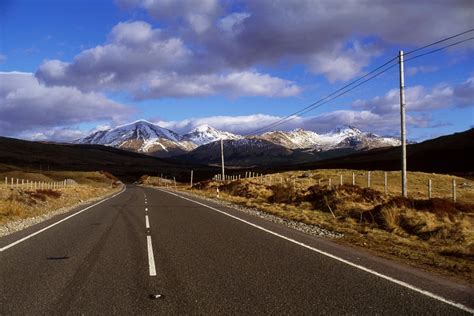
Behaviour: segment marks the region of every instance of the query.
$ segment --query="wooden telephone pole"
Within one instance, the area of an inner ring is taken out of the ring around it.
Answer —
[[[223,140],[221,137],[221,158],[222,174],[222,181],[225,181],[225,177],[224,164],[224,153]]]
[[[402,154],[401,177],[402,193],[403,197],[407,197],[407,186],[406,163],[406,137],[405,114],[405,106],[404,83],[404,66],[403,51],[399,51],[399,62],[400,84],[400,105],[401,127],[401,140]]]

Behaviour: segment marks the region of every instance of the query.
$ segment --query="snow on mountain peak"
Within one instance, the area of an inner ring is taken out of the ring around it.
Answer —
[[[216,129],[207,124],[202,124],[196,127],[188,133],[202,133],[210,131],[217,131]]]
[[[194,143],[199,146],[213,142],[222,139],[226,140],[227,139],[240,139],[243,137],[227,132],[218,130],[207,124],[203,124],[198,126],[188,133],[183,136],[183,139],[190,141]]]
[[[349,125],[345,126],[340,126],[334,129],[332,132],[328,133],[329,134],[341,134],[352,135],[363,134],[363,132],[359,129],[353,126]]]
[[[357,149],[399,145],[399,139],[387,137],[381,137],[375,134],[363,132],[352,126],[341,126],[330,132],[322,134],[300,128],[289,131],[271,131],[258,136],[246,137],[218,130],[207,124],[197,126],[186,134],[182,135],[143,119],[105,130],[98,130],[85,137],[74,142],[76,143],[104,145],[156,155],[165,152],[166,155],[181,154],[200,146],[221,140],[236,140],[235,144],[244,144],[249,141],[265,140],[290,149],[308,149],[327,150],[339,148],[353,148]]]

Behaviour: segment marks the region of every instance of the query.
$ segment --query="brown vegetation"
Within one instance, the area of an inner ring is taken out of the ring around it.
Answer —
[[[114,176],[106,172],[85,172],[63,171],[48,171],[40,173],[26,172],[19,168],[6,165],[0,165],[0,210],[0,225],[4,225],[9,222],[17,220],[42,215],[63,208],[72,206],[105,195],[110,192],[118,190],[120,183]],[[17,178],[32,181],[56,182],[66,179],[74,180],[76,184],[64,188],[52,189],[40,189],[34,190],[25,186],[15,187],[17,186],[5,185],[4,178]]]

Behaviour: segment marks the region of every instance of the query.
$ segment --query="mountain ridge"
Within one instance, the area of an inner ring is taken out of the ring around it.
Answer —
[[[230,141],[227,146],[234,146],[245,152],[255,152],[255,148],[265,143],[268,150],[282,151],[280,147],[293,151],[323,152],[343,148],[357,150],[362,150],[390,146],[397,146],[401,144],[398,139],[387,137],[382,137],[372,133],[364,132],[352,126],[339,127],[330,133],[321,134],[299,128],[291,131],[271,131],[258,135],[244,136],[218,130],[207,124],[197,126],[187,133],[182,135],[153,123],[145,120],[139,120],[105,130],[96,131],[85,137],[73,142],[77,144],[99,144],[146,154],[158,157],[172,157],[186,155],[198,149],[197,156],[201,156],[206,151],[199,148],[220,140]]]

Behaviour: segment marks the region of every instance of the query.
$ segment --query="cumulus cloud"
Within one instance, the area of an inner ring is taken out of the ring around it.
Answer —
[[[321,114],[316,116],[306,117],[295,116],[290,120],[274,128],[276,130],[292,130],[297,128],[301,128],[319,133],[325,133],[333,130],[338,127],[351,125],[366,131],[376,132],[382,134],[397,134],[399,130],[399,116],[391,114],[387,115],[376,114],[368,111],[339,110]],[[156,120],[157,124],[180,133],[186,133],[198,126],[204,124],[208,124],[218,129],[234,133],[246,135],[252,134],[260,128],[279,121],[282,117],[263,114],[253,114],[255,115],[235,116],[215,116],[200,118],[193,118],[177,121]],[[431,117],[428,115],[407,115],[407,122],[408,126],[425,127],[430,126]]]
[[[164,20],[180,23],[184,22],[197,33],[202,33],[212,26],[213,22],[221,11],[221,7],[218,0],[135,0],[117,0],[116,2],[122,7],[128,8],[133,7],[139,7],[148,11],[155,19]]]
[[[293,82],[252,71],[246,71],[244,72],[235,72],[224,75],[190,75],[180,76],[176,74],[154,74],[148,82],[146,86],[133,92],[137,99],[142,99],[166,97],[207,96],[218,94],[224,94],[235,97],[243,95],[252,96],[285,97],[296,95],[300,92],[300,88]]]
[[[427,89],[422,86],[418,86],[410,87],[405,90],[406,107],[408,111],[426,111],[455,106],[461,107],[474,106],[474,77],[470,77],[462,84],[454,86],[444,84],[438,85],[431,89]],[[385,95],[375,97],[370,100],[357,100],[351,105],[357,109],[371,110],[371,112],[380,114],[395,113],[399,111],[399,89],[391,89]]]
[[[346,81],[360,74],[362,69],[369,64],[371,58],[380,54],[378,50],[373,47],[363,47],[359,42],[354,42],[351,47],[345,50],[339,47],[332,51],[325,51],[314,54],[309,59],[309,66],[311,71],[315,73],[321,73],[325,75],[330,82],[341,81]]]
[[[138,99],[157,98],[170,96],[175,97],[198,96],[220,94],[235,96],[262,96],[279,97],[292,96],[300,92],[300,88],[293,82],[250,70],[242,71],[222,71],[210,72],[214,67],[204,67],[213,61],[203,60],[185,46],[179,38],[165,36],[160,29],[153,29],[150,24],[142,21],[118,23],[112,30],[107,44],[83,51],[75,57],[73,63],[67,63],[57,60],[46,61],[41,65],[36,74],[38,79],[48,85],[56,85],[75,86],[84,91],[89,91],[97,89],[126,90]]]
[[[63,126],[100,120],[124,121],[133,111],[125,106],[108,99],[102,94],[93,92],[85,93],[73,87],[48,87],[40,84],[33,74],[16,72],[0,72],[0,128],[0,134],[5,135],[15,135],[21,132],[26,132],[39,128],[59,128]],[[60,130],[53,131],[59,135]]]
[[[162,29],[154,28],[149,23],[142,21],[130,21],[117,24],[111,31],[105,43],[79,53],[72,61],[49,60],[42,64],[36,74],[41,81],[49,85],[75,86],[84,91],[118,90],[127,92],[138,99],[171,96],[185,97],[215,94],[273,96],[286,96],[296,94],[286,92],[279,95],[273,93],[285,80],[257,72],[258,78],[263,79],[251,90],[246,82],[235,82],[231,85],[221,83],[232,78],[245,78],[240,74],[251,74],[261,66],[285,63],[303,64],[309,72],[325,76],[330,82],[349,80],[360,74],[383,49],[394,44],[417,45],[455,33],[470,27],[472,18],[469,1],[453,1],[449,3],[426,1],[375,1],[329,0],[316,2],[312,0],[292,1],[277,0],[241,1],[237,7],[231,3],[214,0],[116,0],[123,7],[144,9],[161,24]],[[260,89],[269,82],[277,84],[270,89]],[[291,81],[284,91],[295,90]],[[419,72],[423,70],[413,68],[410,72]]]
[[[75,140],[86,136],[87,134],[86,132],[75,128],[62,127],[60,128],[54,128],[40,131],[38,130],[34,131],[30,131],[24,132],[19,134],[18,137],[24,139],[28,139],[34,141],[43,141],[66,142],[71,142]]]
[[[375,43],[381,47],[387,47],[393,44],[420,45],[472,27],[472,2],[463,0],[445,2],[425,0],[413,2],[408,0],[398,1],[383,0],[379,1],[332,0],[319,1],[307,0],[296,1],[276,0],[264,0],[254,1],[246,0],[239,2],[239,12],[232,5],[219,7],[213,6],[213,12],[226,12],[214,19],[214,25],[188,39],[200,47],[204,47],[209,53],[213,60],[218,60],[229,67],[247,67],[262,63],[266,64],[290,59],[308,66],[309,69],[327,76],[332,80],[346,80],[355,76],[377,54],[365,54],[362,50],[342,48],[349,46],[356,39],[366,42]],[[164,18],[168,13],[172,16],[187,15],[189,7],[183,5],[181,10],[169,12],[163,9],[159,18]],[[143,3],[161,4],[169,2],[164,0],[151,1],[145,0],[130,1],[144,8],[150,7]],[[169,26],[174,32],[182,34],[183,24],[177,19],[173,19],[176,23]],[[324,67],[327,62],[332,62],[337,59],[341,62],[343,70],[331,65]],[[151,15],[156,14],[156,10],[148,9]]]
[[[143,77],[148,78],[150,72],[157,71],[164,72],[168,70],[177,71],[189,61],[190,52],[179,38],[171,37],[164,37],[159,29],[152,29],[150,24],[141,21],[118,23],[110,33],[108,43],[84,51],[75,57],[72,63],[67,63],[57,60],[48,60],[40,66],[36,74],[39,80],[49,85],[62,85],[75,86],[83,90],[106,89],[118,89],[138,85]]]

